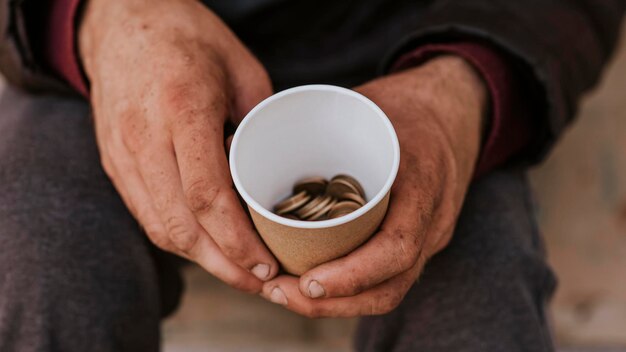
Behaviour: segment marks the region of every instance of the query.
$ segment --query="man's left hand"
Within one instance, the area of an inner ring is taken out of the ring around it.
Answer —
[[[379,230],[369,241],[346,256],[318,266],[299,277],[283,275],[265,283],[260,295],[306,317],[347,317],[386,314],[398,306],[411,286],[415,283],[428,259],[447,246],[450,240],[479,154],[484,115],[488,102],[486,86],[470,64],[456,56],[439,56],[418,67],[369,82],[354,89],[372,100],[384,110],[393,124],[399,138],[401,153],[400,169],[392,189],[388,212]]]

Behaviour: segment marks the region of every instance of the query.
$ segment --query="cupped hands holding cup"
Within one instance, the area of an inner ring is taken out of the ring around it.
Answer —
[[[282,275],[264,283],[262,296],[291,310],[309,317],[348,317],[388,313],[400,304],[405,294],[416,281],[428,259],[444,248],[450,240],[469,184],[472,177],[480,146],[482,121],[487,103],[486,91],[480,78],[466,62],[456,57],[441,56],[419,67],[377,79],[354,89],[378,105],[393,124],[399,142],[400,160],[398,172],[390,192],[388,209],[378,229],[367,242],[341,258],[324,263],[305,272],[299,277]]]
[[[376,232],[361,246],[341,257],[307,269],[301,276],[279,275],[279,264],[259,236],[241,205],[233,186],[226,154],[223,125],[228,120],[236,124],[254,107],[272,94],[271,83],[264,68],[216,15],[195,0],[129,0],[125,1],[89,0],[79,30],[79,50],[90,84],[97,139],[103,166],[131,212],[142,225],[151,241],[161,248],[196,262],[209,272],[233,287],[262,296],[308,317],[354,316],[386,313],[397,306],[418,277],[427,260],[445,247],[451,237],[479,153],[482,121],[487,103],[486,89],[478,74],[462,59],[452,56],[439,56],[418,67],[383,77],[354,88],[350,96],[355,101],[353,116],[346,111],[342,117],[367,118],[356,110],[372,101],[384,111],[397,135],[399,153],[380,170],[367,171],[366,164],[386,163],[384,158],[375,159],[377,148],[388,149],[393,156],[394,139],[383,135],[387,128],[362,130],[370,134],[359,143],[368,162],[354,173],[374,197],[362,210],[330,221],[353,223],[371,211],[382,221]],[[263,219],[277,220],[261,211],[286,194],[263,194],[268,204],[251,205],[253,196],[246,200],[261,233]],[[313,225],[304,227],[295,220],[272,221],[282,226],[315,230]],[[331,106],[334,102],[319,98],[318,106]],[[339,172],[344,166],[337,164],[336,168],[317,172]],[[394,160],[398,160],[397,177],[393,171]],[[295,114],[304,112],[295,109],[286,111]],[[305,136],[314,130],[302,130]]]

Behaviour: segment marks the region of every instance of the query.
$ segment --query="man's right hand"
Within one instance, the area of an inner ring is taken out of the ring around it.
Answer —
[[[218,17],[196,0],[88,0],[79,31],[79,50],[91,87],[91,98],[102,165],[133,215],[137,218],[152,241],[161,248],[197,262],[209,272],[233,287],[253,293],[259,292],[264,281],[274,277],[279,269],[277,263],[258,236],[244,211],[232,186],[225,150],[224,126],[229,116],[236,125],[252,107],[273,92],[266,71]]]

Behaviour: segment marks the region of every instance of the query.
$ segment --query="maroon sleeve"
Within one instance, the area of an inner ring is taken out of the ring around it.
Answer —
[[[431,44],[420,47],[400,57],[392,67],[393,72],[421,64],[431,58],[444,53],[454,54],[462,57],[471,64],[482,76],[488,87],[491,97],[490,122],[476,169],[474,177],[478,177],[499,166],[521,151],[532,141],[532,113],[522,101],[521,87],[517,83],[514,72],[502,55],[488,46],[471,42],[461,42],[445,44]]]
[[[84,96],[89,96],[88,86],[82,71],[76,45],[76,27],[75,22],[81,0],[50,0],[52,1],[43,43],[43,52],[44,58],[51,69]]]

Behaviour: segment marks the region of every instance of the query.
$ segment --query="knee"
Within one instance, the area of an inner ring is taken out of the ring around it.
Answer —
[[[0,248],[0,329],[0,350],[29,350],[30,346],[37,346],[37,350],[91,351],[107,351],[156,350],[160,312],[159,289],[151,258],[139,249],[116,252],[116,246],[104,246],[96,242],[91,242],[88,234],[73,233],[74,242],[57,238],[53,230],[46,235],[26,236],[22,232],[9,241],[3,233]],[[123,346],[134,346],[138,348],[123,348]],[[9,342],[16,346],[4,346]],[[75,332],[80,332],[80,337],[75,336]],[[144,346],[156,346],[151,349]]]
[[[36,227],[21,228],[12,232],[5,232],[8,228],[0,226],[3,230],[0,234],[0,283],[1,297],[23,300],[25,304],[34,305],[38,302],[44,305],[60,302],[67,309],[66,303],[84,301],[85,307],[103,305],[99,309],[103,311],[107,309],[131,310],[132,305],[153,301],[157,307],[158,291],[157,273],[148,246],[138,233],[126,232],[126,240],[112,234],[109,239],[105,233],[71,232],[64,233],[50,228],[46,231]]]
[[[98,334],[107,334],[124,325],[132,332],[132,318],[145,317],[145,322],[158,322],[160,312],[159,287],[153,259],[148,245],[133,219],[129,216],[120,201],[106,192],[96,189],[87,191],[79,188],[67,190],[55,195],[46,195],[14,192],[10,201],[0,200],[0,318],[0,341],[4,329],[9,329],[11,334],[22,328],[34,329],[33,334],[48,335],[59,329],[66,331],[92,331]],[[5,318],[11,324],[1,324]],[[144,324],[135,322],[139,327]]]

